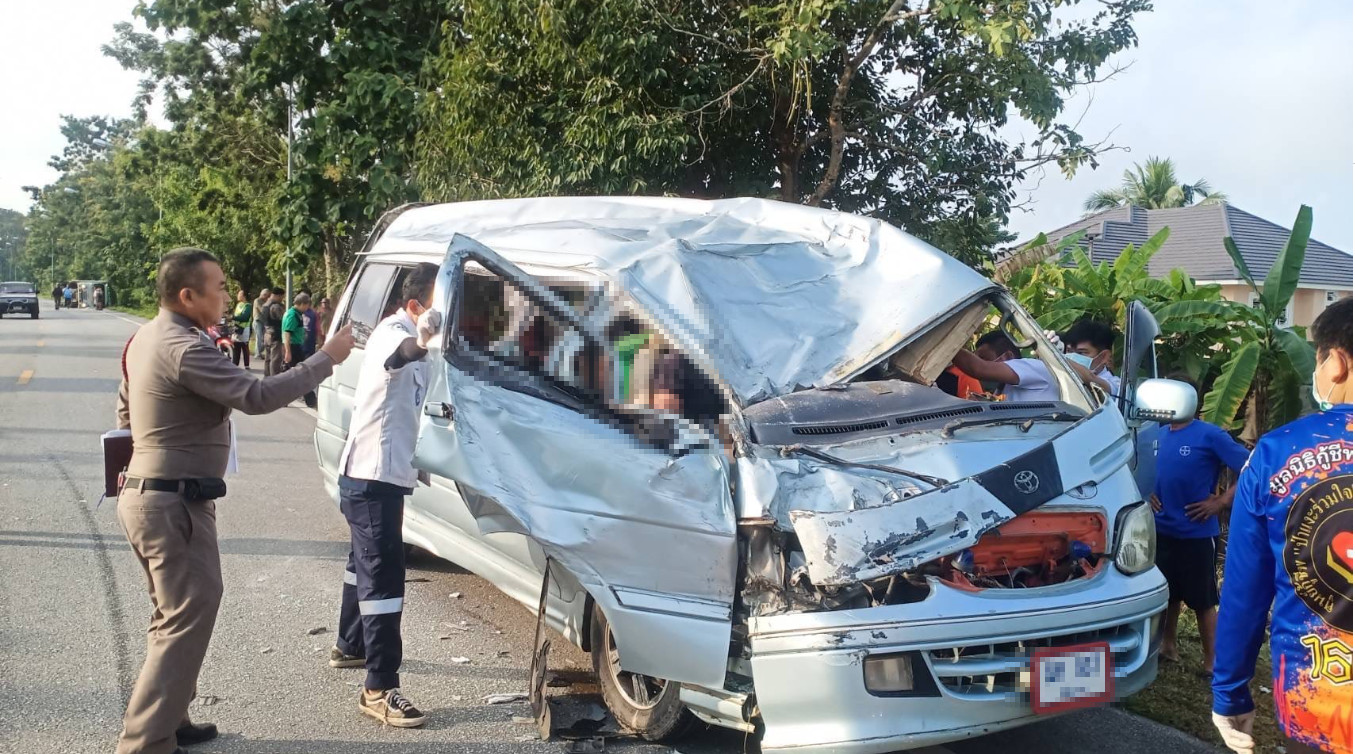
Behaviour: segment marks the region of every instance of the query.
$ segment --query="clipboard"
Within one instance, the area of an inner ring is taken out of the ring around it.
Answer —
[[[105,488],[103,493],[105,497],[116,498],[120,491],[120,478],[129,465],[133,451],[133,441],[130,429],[114,429],[104,433],[101,437],[104,465]]]

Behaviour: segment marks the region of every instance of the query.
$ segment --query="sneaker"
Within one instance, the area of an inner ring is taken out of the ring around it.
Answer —
[[[334,668],[356,668],[365,666],[365,657],[350,655],[343,653],[337,646],[331,648],[329,665]]]
[[[422,726],[427,720],[426,716],[396,689],[381,691],[364,690],[360,692],[359,707],[361,712],[393,727],[410,728]]]

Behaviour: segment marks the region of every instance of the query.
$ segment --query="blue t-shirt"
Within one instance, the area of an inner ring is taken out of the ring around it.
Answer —
[[[1219,427],[1200,420],[1195,420],[1180,429],[1168,427],[1158,433],[1157,476],[1154,490],[1162,505],[1162,510],[1155,515],[1158,531],[1169,536],[1189,539],[1219,536],[1220,528],[1216,515],[1202,521],[1193,521],[1186,515],[1186,506],[1206,499],[1212,495],[1223,465],[1240,472],[1250,452]]]

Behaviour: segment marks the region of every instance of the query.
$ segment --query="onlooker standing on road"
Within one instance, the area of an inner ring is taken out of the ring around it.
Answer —
[[[1256,709],[1249,690],[1269,614],[1273,698],[1288,754],[1310,753],[1349,754],[1352,750],[1351,703],[1352,601],[1352,305],[1349,297],[1330,305],[1307,330],[1318,351],[1312,389],[1319,411],[1262,436],[1241,476],[1230,522],[1221,611],[1219,651],[1213,681],[1213,719],[1227,746],[1235,752],[1253,752],[1252,726]]]
[[[124,377],[118,394],[118,426],[132,431],[134,450],[118,500],[118,518],[147,579],[154,610],[148,634],[146,658],[130,697],[117,750],[118,754],[167,754],[216,736],[216,726],[191,724],[188,709],[212,633],[223,590],[213,501],[225,495],[224,475],[232,449],[231,409],[257,415],[279,409],[304,392],[315,388],[349,353],[354,343],[349,330],[337,333],[322,353],[287,374],[261,380],[232,365],[204,333],[217,322],[228,299],[226,279],[214,255],[199,249],[178,249],[164,255],[157,273],[160,314],[139,329],[125,348]]]
[[[53,286],[52,295],[54,303],[54,309],[60,309],[63,298],[63,288],[59,283]]]
[[[1220,474],[1225,467],[1240,471],[1248,458],[1249,450],[1221,428],[1198,419],[1170,424],[1167,431],[1159,432],[1156,462],[1156,484],[1149,500],[1154,509],[1157,532],[1157,566],[1168,582],[1170,597],[1161,649],[1162,656],[1169,661],[1179,660],[1177,632],[1182,603],[1194,611],[1198,622],[1206,673],[1212,672],[1215,652],[1215,638],[1219,598],[1216,568],[1220,529],[1218,515],[1232,503],[1236,484],[1216,494]],[[1186,375],[1172,375],[1173,379],[1192,384]]]
[[[255,355],[262,360],[266,358],[264,343],[264,329],[262,322],[266,314],[265,310],[272,296],[272,288],[266,287],[260,291],[259,297],[253,301],[253,322],[255,349]]]
[[[319,317],[312,306],[307,306],[301,313],[304,321],[305,329],[305,334],[304,353],[306,357],[314,353],[318,343]],[[309,291],[303,291],[307,296],[313,300]]]
[[[63,298],[66,309],[72,308],[74,300],[75,290],[69,282],[63,290]]]
[[[351,529],[351,547],[344,579],[338,639],[329,659],[331,667],[367,667],[367,677],[358,702],[360,711],[395,727],[419,727],[427,717],[399,692],[399,670],[402,660],[401,619],[405,586],[405,560],[402,529],[405,496],[412,494],[418,475],[412,465],[421,406],[424,398],[427,345],[441,327],[440,313],[429,308],[438,267],[425,263],[408,273],[401,290],[402,307],[371,330],[358,380],[348,437],[339,462],[340,505]]]
[[[251,323],[254,321],[252,304],[248,299],[246,291],[242,287],[237,294],[237,301],[232,313],[233,331],[231,335],[232,345],[232,361],[235,365],[239,366],[243,357],[243,367],[248,371],[250,362]]]
[[[333,312],[328,297],[321,297],[316,307],[316,311],[318,315],[318,324],[316,337],[317,347],[323,346],[329,328],[332,322]]]
[[[303,292],[294,297],[293,307],[287,310],[282,320],[282,341],[284,369],[288,369],[302,362],[306,358],[305,343],[306,334],[304,313],[310,308],[310,296]],[[314,392],[309,392],[304,395],[306,405],[314,409],[318,403]]]
[[[265,314],[262,322],[265,332],[265,376],[281,373],[285,367],[282,328],[282,320],[286,311],[281,299],[285,292],[280,288],[274,288],[264,309]]]

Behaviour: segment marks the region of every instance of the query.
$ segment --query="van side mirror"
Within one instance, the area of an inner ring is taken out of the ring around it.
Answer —
[[[1135,418],[1164,423],[1187,421],[1195,416],[1198,405],[1198,397],[1194,388],[1188,384],[1175,380],[1154,378],[1141,381],[1134,394],[1134,410]]]

